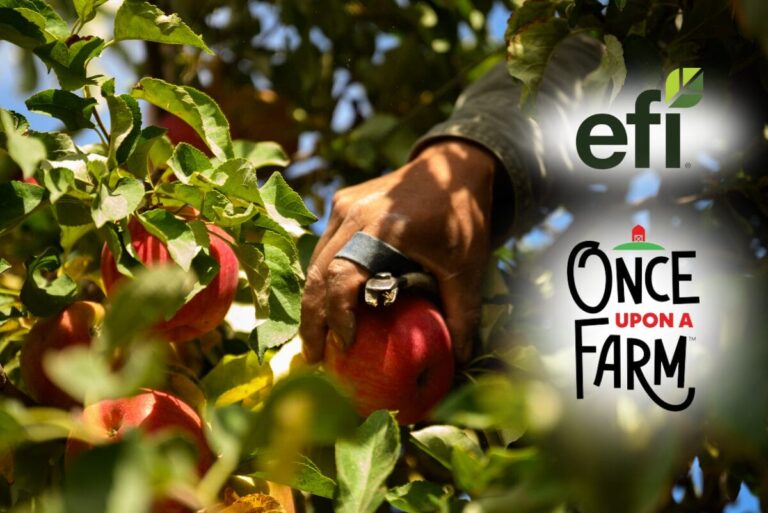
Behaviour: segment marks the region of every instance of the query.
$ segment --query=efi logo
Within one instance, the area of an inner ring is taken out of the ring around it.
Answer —
[[[626,114],[626,124],[634,126],[635,146],[634,164],[636,168],[650,168],[650,125],[665,125],[666,154],[665,159],[667,168],[680,168],[680,147],[681,135],[680,112],[667,112],[663,114],[650,112],[650,105],[655,102],[661,102],[662,94],[660,90],[652,89],[641,92],[636,99],[634,111]],[[597,169],[611,169],[621,164],[626,155],[626,151],[617,151],[606,157],[597,157],[592,149],[596,146],[626,145],[628,141],[627,131],[621,120],[611,114],[599,113],[587,117],[578,128],[576,138],[576,147],[579,157],[587,166]],[[703,96],[703,71],[699,68],[689,68],[683,67],[674,70],[668,74],[665,83],[665,102],[669,109],[685,109],[697,105]],[[610,134],[597,134],[593,133],[598,126],[606,126]]]

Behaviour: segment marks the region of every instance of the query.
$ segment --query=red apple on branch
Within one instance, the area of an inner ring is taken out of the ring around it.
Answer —
[[[20,356],[20,368],[22,377],[32,396],[41,404],[66,409],[74,406],[79,403],[50,381],[43,366],[43,359],[47,353],[60,351],[68,347],[90,344],[94,327],[104,318],[104,308],[101,304],[85,301],[79,301],[70,305],[56,316],[38,321],[27,335]]]
[[[189,341],[211,331],[223,321],[234,299],[238,281],[238,263],[236,255],[226,242],[230,237],[223,229],[212,225],[207,225],[210,238],[210,254],[219,264],[220,270],[211,282],[181,307],[171,319],[158,322],[154,328],[155,333],[167,340],[177,342]],[[129,229],[133,246],[139,259],[147,266],[173,262],[165,244],[146,230],[137,219],[132,219],[129,223]],[[105,243],[102,251],[101,262],[102,277],[108,296],[112,295],[121,282],[127,278],[118,272],[112,253]]]
[[[201,419],[193,409],[177,397],[164,392],[153,390],[146,390],[136,396],[102,401],[89,405],[82,413],[82,421],[89,430],[101,436],[105,443],[120,441],[128,430],[139,429],[151,437],[170,431],[175,431],[187,437],[197,447],[197,473],[201,478],[215,461],[215,456],[206,442]],[[65,462],[67,467],[71,466],[73,460],[82,452],[88,450],[91,446],[80,440],[71,437],[67,442],[65,454]],[[171,499],[162,499],[154,503],[152,512],[157,513],[173,513],[190,511],[185,506]]]
[[[402,295],[393,305],[376,308],[362,305],[357,314],[357,331],[354,343],[345,350],[330,342],[326,345],[325,366],[352,395],[360,413],[365,416],[378,409],[398,410],[397,421],[404,425],[422,420],[451,387],[454,371],[454,360],[449,332],[440,313],[431,302],[423,298]]]

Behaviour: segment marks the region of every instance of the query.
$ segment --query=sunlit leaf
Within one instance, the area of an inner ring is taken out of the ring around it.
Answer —
[[[284,167],[288,165],[290,161],[288,156],[279,144],[272,142],[256,142],[244,140],[235,140],[233,143],[234,154],[236,158],[242,158],[247,160],[257,169],[264,167]]]
[[[91,20],[95,17],[98,7],[106,2],[108,0],[72,0],[78,17],[83,24]]]
[[[202,379],[202,385],[207,399],[217,406],[226,406],[232,404],[241,404],[247,408],[253,408],[264,400],[272,385],[272,374],[270,366],[266,363],[260,364],[256,355],[252,352],[240,355],[225,355],[220,362]]]
[[[196,131],[211,150],[215,156],[224,159],[234,158],[234,153],[229,128],[228,121],[214,100],[200,91],[188,86],[177,86],[159,79],[151,78],[143,78],[133,90],[133,96],[146,101],[180,118]]]
[[[143,183],[135,178],[128,177],[124,177],[119,179],[114,189],[110,190],[104,182],[101,183],[91,209],[93,220],[97,227],[101,227],[108,222],[115,222],[127,217],[135,211],[142,202],[145,192]]]
[[[170,44],[180,44],[193,46],[201,49],[208,53],[213,54],[201,37],[193,32],[181,19],[177,14],[167,14],[151,3],[141,0],[125,0],[120,7],[115,17],[115,41],[135,39]]]
[[[318,219],[307,209],[299,195],[294,191],[290,187],[280,173],[275,171],[261,189],[261,195],[266,204],[271,216],[276,212],[280,216],[294,220],[303,225],[311,224]]]
[[[190,224],[176,217],[170,212],[164,209],[154,209],[142,213],[138,217],[145,229],[164,243],[173,259],[180,267],[186,271],[190,269],[192,261],[202,248],[198,243],[194,232]]]

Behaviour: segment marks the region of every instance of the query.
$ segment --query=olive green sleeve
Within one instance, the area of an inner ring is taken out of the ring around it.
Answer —
[[[522,84],[508,74],[506,63],[502,62],[470,86],[461,94],[449,119],[435,126],[416,142],[412,152],[413,156],[432,143],[443,138],[461,138],[482,146],[496,156],[500,166],[505,170],[509,180],[497,180],[494,193],[494,232],[496,236],[522,233],[538,220],[548,187],[547,159],[541,143],[541,127],[521,109]],[[574,35],[563,40],[552,54],[536,94],[535,110],[549,109],[579,94],[579,83],[592,71],[598,67],[604,50],[600,42],[588,36]]]

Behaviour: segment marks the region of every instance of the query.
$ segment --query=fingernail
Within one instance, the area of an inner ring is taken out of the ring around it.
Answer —
[[[344,322],[342,326],[340,326],[340,331],[339,335],[344,346],[344,347],[348,347],[352,345],[354,341],[356,326],[356,320],[354,314],[351,312],[346,312]]]

